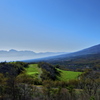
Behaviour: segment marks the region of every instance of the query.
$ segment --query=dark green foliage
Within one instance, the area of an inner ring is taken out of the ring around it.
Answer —
[[[47,61],[50,63],[56,65],[60,65],[59,68],[63,69],[67,69],[76,71],[78,69],[82,71],[84,69],[88,68],[92,69],[96,71],[100,71],[100,53],[96,54],[91,54],[78,56],[70,58],[57,59],[59,60],[55,61],[51,60],[53,61]]]
[[[59,75],[60,76],[59,70],[58,72],[57,69],[53,66],[47,63],[41,62],[40,64],[39,62],[39,67],[42,68],[42,73],[40,77],[43,79],[41,80],[49,80],[49,79],[53,80],[57,80],[57,76]]]
[[[56,68],[51,65],[47,63],[42,63],[38,65],[43,69],[43,73],[41,73],[42,81],[39,80],[31,76],[26,74],[23,70],[23,66],[24,67],[28,64],[26,64],[19,62],[7,63],[5,62],[0,64],[1,65],[1,69],[3,74],[0,74],[0,100],[100,100],[100,74],[99,72],[88,69],[84,70],[83,74],[79,76],[79,79],[75,80],[64,81],[54,80],[56,79],[56,75],[59,75],[59,72],[57,72]],[[42,84],[42,86],[39,86],[39,84]]]
[[[0,73],[2,73],[7,76],[9,75],[16,76],[24,70],[24,67],[27,67],[27,63],[19,62],[8,62],[10,63],[2,62],[4,63],[0,63]]]

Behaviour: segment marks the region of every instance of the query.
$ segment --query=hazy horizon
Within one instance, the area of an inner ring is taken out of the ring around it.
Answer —
[[[12,49],[0,49],[0,51],[7,51],[8,52],[12,50],[19,51],[30,51],[36,53],[43,53],[50,52],[54,53],[61,52],[61,51],[37,51],[24,49],[18,49],[20,50],[16,49],[10,48]],[[70,52],[62,51],[62,52],[68,53],[77,52],[91,47],[98,45],[100,45],[100,44],[95,44],[97,45],[94,45],[86,47],[83,48],[75,51],[68,51]]]
[[[17,49],[7,49],[7,50],[0,49],[0,51],[7,51],[7,52],[10,52],[10,51],[29,51],[29,52],[34,52],[34,53],[48,53],[49,52],[50,53],[50,51],[42,52],[41,51],[40,52],[36,52],[34,50],[24,50],[24,49],[23,50],[21,49],[21,50],[17,50]],[[57,52],[51,52],[51,53],[57,53]],[[64,52],[67,53],[67,52]],[[58,52],[59,53],[59,52]],[[62,53],[63,53],[63,52]],[[69,53],[69,52],[68,53]]]
[[[21,61],[30,59],[34,59],[47,57],[59,55],[67,53],[68,52],[38,52],[38,53],[33,51],[25,50],[18,51],[14,49],[12,49],[7,51],[5,50],[0,50],[0,62],[9,61]]]
[[[28,50],[36,52],[73,52],[77,51],[96,45],[100,43],[100,5],[99,7],[100,1],[98,0],[76,0],[78,1],[72,0],[1,0],[0,3],[0,50],[8,50],[12,49],[19,50]]]

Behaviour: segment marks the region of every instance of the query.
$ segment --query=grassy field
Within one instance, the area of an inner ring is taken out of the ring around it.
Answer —
[[[62,81],[66,81],[74,79],[77,79],[78,75],[80,75],[82,73],[80,72],[66,71],[58,69],[56,70],[59,70],[61,73],[60,72],[61,76],[57,78]],[[40,74],[42,73],[41,70],[42,69],[38,67],[38,64],[29,64],[28,68],[25,68],[27,74],[32,76],[40,78]]]
[[[41,72],[41,70],[38,66],[38,64],[29,64],[27,69],[26,67],[25,69],[27,74],[33,76],[38,76]]]
[[[65,81],[75,79],[77,79],[78,75],[79,75],[83,72],[76,72],[70,71],[66,71],[58,69],[56,70],[59,70],[61,72],[61,76],[57,78],[60,79],[58,80]]]

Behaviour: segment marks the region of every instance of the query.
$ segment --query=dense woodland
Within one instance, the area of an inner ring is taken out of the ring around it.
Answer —
[[[42,68],[42,72],[40,78],[42,79],[40,80],[38,79],[29,75],[25,74],[24,68],[28,67],[28,63],[18,62],[13,62],[5,63],[7,62],[4,62],[0,63],[0,100],[100,100],[100,73],[92,70],[90,69],[84,69],[84,71],[78,78],[78,79],[66,81],[60,81],[57,79],[57,75],[61,76],[60,75],[60,72],[56,70],[56,67],[58,67],[61,65],[54,66],[44,62],[38,63],[38,67],[40,67]]]
[[[64,69],[75,70],[73,71],[77,70],[81,70],[81,71],[87,68],[92,69],[96,71],[100,71],[100,53],[96,54],[92,54],[79,56],[78,56],[70,58],[67,58],[59,59],[55,61],[56,60],[52,61],[54,60],[48,61],[46,62],[48,62],[55,65],[60,65],[61,67],[60,66],[61,70],[63,68]]]

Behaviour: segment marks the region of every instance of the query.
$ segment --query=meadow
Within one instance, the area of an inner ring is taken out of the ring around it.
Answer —
[[[78,79],[76,78],[83,72],[80,72],[68,71],[58,69],[56,70],[60,71],[61,76],[58,76],[58,79],[61,81],[66,81],[74,79]]]
[[[81,72],[67,71],[59,69],[56,70],[60,71],[61,76],[57,76],[60,81],[66,81],[74,79],[78,79],[77,78],[79,74],[80,76]],[[38,67],[38,64],[30,64],[29,63],[28,68],[25,68],[26,72],[26,74],[36,77],[38,77],[39,79],[39,77],[42,72],[41,68]]]
[[[38,77],[39,76],[41,72],[41,68],[38,67],[38,64],[29,64],[27,68],[25,68],[26,72],[26,74],[31,76]]]

